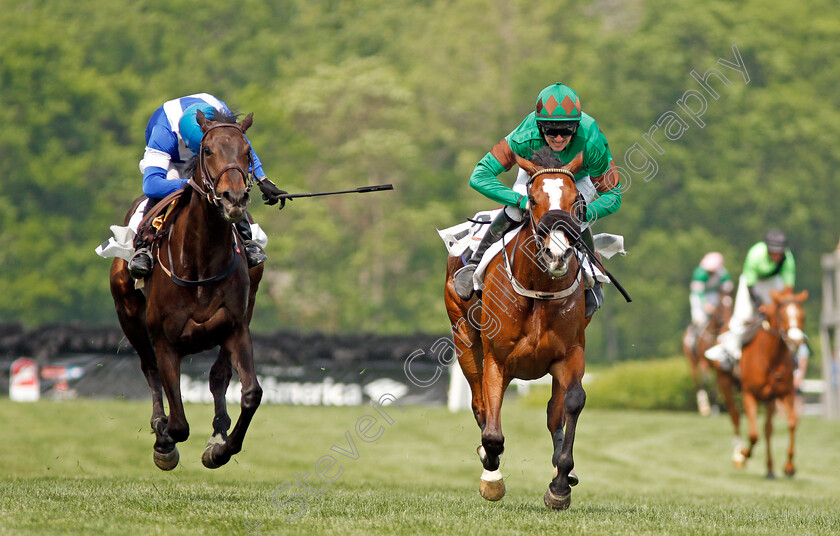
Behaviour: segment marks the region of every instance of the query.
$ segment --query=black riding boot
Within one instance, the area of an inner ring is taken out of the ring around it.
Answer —
[[[262,248],[252,240],[251,228],[247,218],[244,218],[236,223],[235,226],[240,236],[243,240],[243,244],[249,268],[252,268],[265,262],[267,257]]]
[[[602,283],[596,280],[592,289],[585,289],[585,318],[591,317],[597,309],[599,309],[603,301],[603,294]],[[594,241],[591,230],[592,229],[588,228],[580,236],[589,249],[594,252]]]
[[[585,289],[585,318],[591,317],[597,309],[599,309],[603,301],[603,294],[602,283],[596,280],[592,289]]]
[[[453,277],[454,288],[459,297],[465,300],[469,300],[472,296],[474,291],[473,278],[476,269],[484,254],[490,246],[503,237],[505,233],[519,223],[510,219],[504,208],[494,219],[489,225],[488,229],[472,256],[467,262],[465,266],[456,271]]]
[[[153,266],[153,260],[149,246],[145,241],[137,240],[135,244],[135,252],[128,262],[127,266],[131,277],[138,280],[144,278],[150,274]]]

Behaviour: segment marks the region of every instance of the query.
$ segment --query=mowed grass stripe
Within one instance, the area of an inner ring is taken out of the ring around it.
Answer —
[[[560,530],[568,534],[840,534],[840,423],[804,418],[797,439],[797,477],[765,480],[765,450],[763,438],[745,471],[736,470],[729,464],[731,427],[725,416],[707,418],[682,413],[583,410],[575,447],[576,469],[583,482],[574,489],[569,512],[548,512],[541,500],[551,476],[551,447],[543,411],[509,400],[502,411],[507,448],[501,462],[509,493],[500,503],[486,503],[477,493],[480,466],[475,451],[480,435],[470,413],[428,407],[384,408],[393,424],[369,407],[344,408],[264,406],[257,412],[242,452],[226,466],[213,472],[201,466],[200,456],[210,432],[211,405],[188,405],[186,411],[192,438],[180,446],[181,464],[169,474],[159,471],[152,462],[153,437],[149,432],[150,402],[81,400],[16,404],[0,398],[0,419],[7,425],[0,470],[0,534],[249,534],[293,534],[541,534]],[[343,471],[333,483],[322,485],[315,475],[317,461],[327,454],[336,457]],[[372,443],[360,439],[355,426],[365,414],[377,419],[382,432]],[[777,418],[773,449],[779,474],[788,441],[783,419]],[[288,482],[280,501],[296,494],[307,497],[277,508],[271,501],[274,490]],[[298,482],[307,473],[311,490]]]

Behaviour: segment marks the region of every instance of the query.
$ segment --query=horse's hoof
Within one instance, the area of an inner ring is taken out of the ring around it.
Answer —
[[[213,451],[215,446],[221,446],[223,451],[225,440],[223,435],[216,434],[216,435],[211,436],[205,449],[202,455],[202,462],[205,467],[211,469],[216,469],[227,463],[230,459],[230,455],[224,456],[215,456],[214,458]]]
[[[503,498],[506,491],[504,481],[502,480],[491,482],[480,480],[480,495],[486,500],[491,501],[497,501]]]
[[[573,470],[571,470],[568,476],[570,486],[573,487],[579,484],[579,478]],[[558,469],[555,467],[554,469],[553,478],[556,478],[558,474]]]
[[[732,462],[735,468],[742,469],[745,467],[746,458],[740,448],[736,447],[733,453],[732,458]]]
[[[790,467],[785,466],[784,473],[785,475],[790,478],[794,476],[795,472],[795,468],[791,465]]]
[[[221,464],[217,464],[213,459],[212,453],[213,449],[213,445],[208,444],[203,452],[202,457],[202,462],[205,467],[211,469],[215,469],[221,467]]]
[[[558,496],[551,492],[550,488],[548,488],[544,496],[544,502],[547,507],[552,510],[566,510],[569,508],[571,501],[571,492],[563,496]]]
[[[506,491],[504,482],[500,470],[490,471],[485,470],[480,480],[480,486],[479,490],[482,497],[489,501],[496,501],[502,499],[504,496]]]
[[[773,480],[776,478],[774,473],[772,472],[768,472],[766,476],[767,479],[769,480]]]
[[[701,389],[697,393],[697,401],[698,411],[702,417],[709,416],[711,413],[711,407],[709,397],[706,391]]]
[[[156,450],[153,451],[155,465],[162,470],[167,471],[174,469],[179,464],[179,453],[176,445],[170,453],[161,453]]]

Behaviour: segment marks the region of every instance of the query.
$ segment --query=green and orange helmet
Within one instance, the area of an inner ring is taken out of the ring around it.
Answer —
[[[545,88],[539,93],[535,108],[537,124],[565,122],[570,123],[578,123],[581,118],[581,105],[579,97],[573,89],[560,83],[555,83]]]

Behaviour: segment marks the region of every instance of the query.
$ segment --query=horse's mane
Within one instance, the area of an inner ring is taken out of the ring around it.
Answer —
[[[236,123],[240,114],[231,111],[225,110],[216,110],[211,120],[215,122],[228,123]]]
[[[550,147],[545,146],[537,150],[533,150],[533,154],[530,159],[530,161],[544,168],[560,168],[567,164],[556,157]]]

